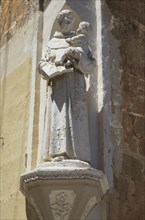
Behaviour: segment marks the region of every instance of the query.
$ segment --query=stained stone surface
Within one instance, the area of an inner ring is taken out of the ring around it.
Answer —
[[[86,81],[85,76],[93,74],[96,63],[91,50],[90,47],[87,36],[91,34],[92,28],[89,22],[84,21],[79,23],[77,30],[73,31],[73,27],[76,20],[76,17],[73,11],[66,9],[58,13],[56,19],[60,29],[55,32],[52,38],[48,41],[39,64],[39,72],[43,80],[48,80],[47,94],[44,120],[43,143],[41,149],[43,161],[50,161],[54,158],[62,156],[66,159],[76,159],[89,162],[91,161],[90,150],[90,145],[89,124],[86,87]]]
[[[136,1],[130,0],[131,1],[122,0],[114,1],[106,0],[107,4],[103,11],[104,20],[103,20],[106,31],[110,25],[113,24],[113,26],[109,32],[108,38],[102,37],[105,39],[112,39],[108,42],[109,66],[111,67],[110,71],[111,95],[111,113],[109,117],[108,112],[108,108],[106,112],[109,119],[109,123],[113,124],[111,129],[113,144],[111,149],[112,153],[112,166],[106,166],[112,168],[113,174],[113,182],[114,186],[112,191],[109,196],[107,204],[108,208],[108,220],[116,219],[121,220],[123,219],[128,220],[145,219],[144,196],[144,188],[145,184],[144,171],[144,167],[145,153],[143,149],[145,149],[144,139],[145,135],[145,74],[145,50],[144,46],[145,42],[145,18],[144,14],[145,6],[145,2],[141,0]],[[110,153],[108,151],[106,162],[108,160]],[[108,172],[104,169],[106,174],[109,178]],[[106,86],[109,82],[104,80]],[[114,141],[118,137],[119,142]],[[105,91],[107,95],[109,91]],[[109,14],[106,13],[108,9]],[[115,64],[117,68],[115,70]],[[115,121],[117,123],[111,123]]]
[[[86,219],[91,210],[102,198],[109,188],[108,183],[106,177],[103,172],[93,169],[88,163],[77,160],[64,160],[60,161],[55,161],[41,164],[37,168],[30,172],[24,173],[21,177],[21,190],[37,214],[38,218],[42,220],[45,219],[63,220],[72,219]]]

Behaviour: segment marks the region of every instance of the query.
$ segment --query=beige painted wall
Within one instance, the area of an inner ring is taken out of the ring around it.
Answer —
[[[37,53],[38,38],[38,28],[39,18],[41,17],[41,13],[32,11],[33,17],[25,18],[26,20],[25,24],[15,32],[15,33],[9,40],[7,37],[7,41],[0,49],[0,56],[1,54],[0,63],[0,137],[4,137],[4,145],[2,139],[0,139],[0,216],[0,220],[26,220],[25,198],[20,191],[20,175],[28,169],[31,169],[31,161],[36,164],[37,157],[31,154],[31,152],[37,151],[37,141],[32,141],[34,134],[37,138],[36,132],[33,131],[38,129],[37,128],[33,129],[37,117],[34,116],[34,107],[36,112],[39,101],[38,95],[35,95],[36,91],[35,85],[39,88],[39,76],[37,73]]]
[[[32,58],[28,57],[23,64],[22,64],[10,74],[8,75],[6,79],[1,80],[1,89],[3,97],[2,98],[2,113],[1,130],[1,134],[4,138],[4,146],[1,145],[1,219],[4,220],[9,219],[14,220],[19,219],[26,219],[25,214],[25,202],[23,197],[19,190],[19,181],[21,173],[24,172],[25,164],[25,151],[27,141],[28,129],[28,124],[30,91],[31,69],[31,59]]]

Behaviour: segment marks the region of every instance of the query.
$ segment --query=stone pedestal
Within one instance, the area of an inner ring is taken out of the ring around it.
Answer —
[[[94,169],[87,163],[77,160],[65,160],[57,162],[47,162],[42,164],[32,171],[27,173],[24,173],[21,177],[21,181],[20,188],[22,192],[25,196],[27,200],[31,205],[37,216],[38,220],[75,220],[73,219],[81,220],[85,220],[92,208],[98,203],[109,188],[108,183],[106,177],[103,172]]]

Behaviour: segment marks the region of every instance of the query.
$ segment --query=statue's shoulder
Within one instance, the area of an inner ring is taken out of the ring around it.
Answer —
[[[66,38],[62,33],[56,32],[50,40],[48,41],[47,46],[48,47],[51,49],[55,49],[66,48],[70,45],[66,42],[65,38]]]
[[[66,48],[69,46],[65,39],[63,38],[56,38],[54,37],[47,43],[47,47],[51,49],[55,49]]]

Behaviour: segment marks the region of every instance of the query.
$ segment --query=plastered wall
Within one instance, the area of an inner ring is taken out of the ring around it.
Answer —
[[[19,190],[19,178],[21,174],[25,168],[25,160],[24,156],[28,132],[29,102],[30,91],[31,69],[31,59],[29,56],[24,62],[24,63],[19,66],[5,79],[1,81],[2,87],[2,111],[1,130],[1,134],[4,138],[4,144],[1,143],[1,207],[1,219],[25,219],[25,205],[24,198]]]
[[[25,198],[19,190],[20,182],[20,175],[27,169],[28,165],[27,151],[28,149],[28,133],[31,127],[30,120],[30,105],[31,107],[31,113],[34,108],[34,94],[32,98],[32,88],[35,83],[35,65],[37,45],[37,31],[39,14],[37,12],[37,1],[33,2],[29,1],[6,0],[1,2],[2,19],[1,19],[0,23],[3,28],[1,34],[1,41],[0,78],[0,150],[0,220],[25,220],[26,218]]]

